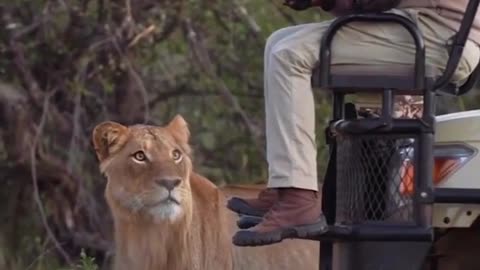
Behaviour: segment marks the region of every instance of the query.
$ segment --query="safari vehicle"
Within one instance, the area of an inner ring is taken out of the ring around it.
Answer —
[[[326,131],[327,143],[330,149],[330,160],[323,184],[323,209],[329,224],[328,232],[313,239],[321,242],[319,270],[467,270],[480,269],[480,165],[480,110],[471,111],[435,116],[435,98],[440,95],[462,96],[476,85],[480,72],[480,64],[462,85],[452,83],[451,78],[458,64],[478,7],[480,0],[470,0],[462,24],[453,41],[447,66],[443,74],[426,65],[424,42],[419,29],[408,19],[391,13],[357,14],[336,18],[323,38],[320,54],[320,66],[311,79],[313,86],[331,91],[333,98],[333,117]],[[395,22],[408,30],[416,45],[415,63],[409,66],[392,66],[387,69],[368,65],[340,66],[331,65],[331,44],[337,30],[353,21],[374,22]],[[393,118],[394,97],[398,95],[414,95],[423,98],[422,117],[410,119]],[[360,117],[354,103],[345,102],[348,94],[379,93],[382,97],[381,112],[379,116]],[[243,217],[238,221],[241,227],[255,222],[252,217]]]

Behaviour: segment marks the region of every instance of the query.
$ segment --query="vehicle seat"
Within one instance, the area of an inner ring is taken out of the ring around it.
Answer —
[[[353,88],[362,92],[378,92],[384,89],[394,89],[396,94],[403,95],[420,95],[423,93],[419,90],[415,91],[415,82],[414,65],[390,64],[392,65],[375,65],[356,64],[352,65],[332,65],[330,72],[330,79],[327,85],[322,85],[320,81],[320,70],[318,66],[313,70],[312,77],[312,87],[317,88],[328,88],[333,91],[352,92]],[[432,84],[442,75],[442,71],[434,67],[426,65],[425,69],[426,87]],[[446,88],[457,88],[460,86],[455,83],[450,83]]]

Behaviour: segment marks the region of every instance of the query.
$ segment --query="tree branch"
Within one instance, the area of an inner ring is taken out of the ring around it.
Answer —
[[[192,50],[195,54],[197,62],[200,66],[204,73],[206,75],[212,79],[212,81],[216,82],[220,92],[225,101],[231,105],[233,109],[240,117],[253,137],[258,149],[264,157],[265,153],[263,145],[260,141],[260,137],[261,133],[243,109],[238,101],[226,84],[221,78],[217,76],[214,66],[206,48],[198,38],[198,33],[193,28],[189,20],[185,20],[183,24],[186,31],[187,39]]]
[[[33,187],[33,196],[38,208],[43,225],[46,231],[48,236],[55,246],[57,250],[69,265],[72,265],[72,261],[70,257],[67,253],[61,246],[54,234],[48,223],[42,201],[41,200],[38,187],[37,171],[36,170],[36,152],[42,131],[46,121],[46,117],[48,110],[49,105],[49,101],[51,97],[57,91],[52,91],[44,98],[44,102],[42,115],[39,123],[37,129],[37,131],[30,148],[31,175]]]
[[[139,89],[143,99],[144,105],[144,123],[148,122],[150,116],[150,112],[148,98],[148,92],[146,89],[142,79],[141,78],[134,68],[132,63],[129,58],[122,50],[119,43],[118,43],[117,39],[111,32],[109,27],[107,25],[107,29],[110,33],[111,39],[115,49],[125,63],[127,67],[129,73],[132,77],[137,85],[138,89]]]

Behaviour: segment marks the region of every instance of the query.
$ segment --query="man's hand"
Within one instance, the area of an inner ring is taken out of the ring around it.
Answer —
[[[312,7],[312,1],[319,1],[317,0],[286,0],[283,4],[295,10],[299,11],[307,9],[311,7]]]
[[[321,6],[321,4],[322,0],[285,0],[287,1],[283,4],[295,10],[299,11],[307,9],[314,6]]]

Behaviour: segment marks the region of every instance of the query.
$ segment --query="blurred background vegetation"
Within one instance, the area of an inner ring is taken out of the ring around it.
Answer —
[[[145,123],[163,125],[176,114],[182,114],[190,125],[196,170],[218,184],[264,182],[266,177],[263,88],[263,50],[266,39],[272,32],[285,26],[328,19],[328,15],[316,10],[294,12],[281,5],[281,0],[209,0],[0,0],[0,269],[30,269],[34,270],[67,269],[107,269],[111,256],[111,219],[103,197],[105,180],[99,173],[90,138],[93,127],[103,120],[113,120],[124,124]],[[322,129],[329,116],[329,96],[316,91],[320,176],[324,169],[325,152]],[[480,103],[477,96],[473,94],[461,100],[448,100],[443,112],[473,108]]]

